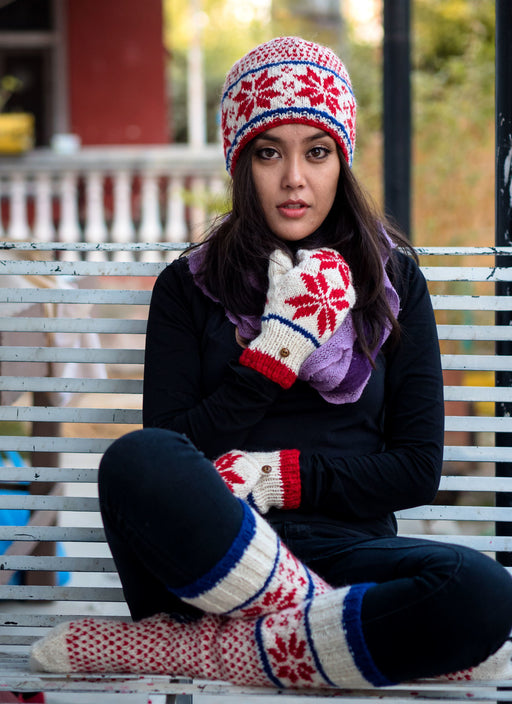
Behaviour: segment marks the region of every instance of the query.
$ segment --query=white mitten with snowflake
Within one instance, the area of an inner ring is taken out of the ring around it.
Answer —
[[[267,300],[261,322],[261,332],[242,353],[239,363],[257,370],[286,389],[293,384],[303,363],[315,349],[328,340],[339,327],[354,304],[356,298],[348,265],[337,251],[327,248],[314,250],[298,250],[298,264],[294,267],[289,255],[278,249],[270,257],[268,274],[269,284]]]

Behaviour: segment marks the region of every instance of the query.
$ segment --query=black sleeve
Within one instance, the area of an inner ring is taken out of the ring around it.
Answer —
[[[307,509],[323,511],[350,519],[364,519],[378,517],[394,511],[431,502],[438,488],[442,466],[444,419],[443,385],[436,325],[429,295],[424,277],[414,262],[403,255],[396,255],[401,261],[403,280],[396,286],[401,298],[401,310],[398,317],[401,327],[400,342],[395,348],[387,351],[386,360],[385,447],[380,453],[332,459],[313,453],[301,453],[302,506]]]
[[[211,460],[237,447],[244,447],[246,438],[252,428],[264,415],[277,396],[280,387],[257,372],[238,364],[236,355],[224,374],[222,382],[210,396],[204,392],[204,351],[202,345],[203,332],[208,322],[208,316],[216,306],[199,291],[191,278],[186,261],[182,259],[175,262],[165,269],[156,281],[153,291],[148,319],[144,368],[143,421],[145,427],[157,427],[171,429],[184,434]]]

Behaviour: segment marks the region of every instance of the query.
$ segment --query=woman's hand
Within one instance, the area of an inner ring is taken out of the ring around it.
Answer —
[[[219,473],[232,493],[236,496],[245,500],[262,514],[266,513],[271,507],[286,509],[297,508],[300,504],[300,483],[299,450],[285,450],[269,452],[248,452],[233,450],[217,459],[214,464]]]
[[[241,347],[245,349],[248,345],[250,341],[246,339],[241,336],[239,331],[237,326],[237,328],[235,328],[235,337],[237,344]]]
[[[241,363],[256,370],[286,388],[290,387],[297,377],[299,369],[312,352],[329,339],[339,327],[355,302],[355,294],[348,265],[337,251],[327,248],[314,250],[298,250],[298,264],[294,266],[289,256],[279,249],[270,256],[268,275],[269,285],[260,335],[254,339],[240,357]]]

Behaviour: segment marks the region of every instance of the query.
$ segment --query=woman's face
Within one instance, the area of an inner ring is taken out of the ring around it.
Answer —
[[[334,139],[316,127],[299,124],[289,124],[272,128],[253,139],[252,174],[257,193],[268,225],[275,235],[286,241],[299,241],[313,233],[324,221],[334,202],[340,171],[339,157]]]

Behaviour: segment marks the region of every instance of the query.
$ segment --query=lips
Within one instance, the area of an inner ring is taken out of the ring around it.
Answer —
[[[299,218],[305,214],[309,207],[308,204],[301,200],[292,200],[290,199],[278,205],[277,208],[281,215],[288,218]]]

